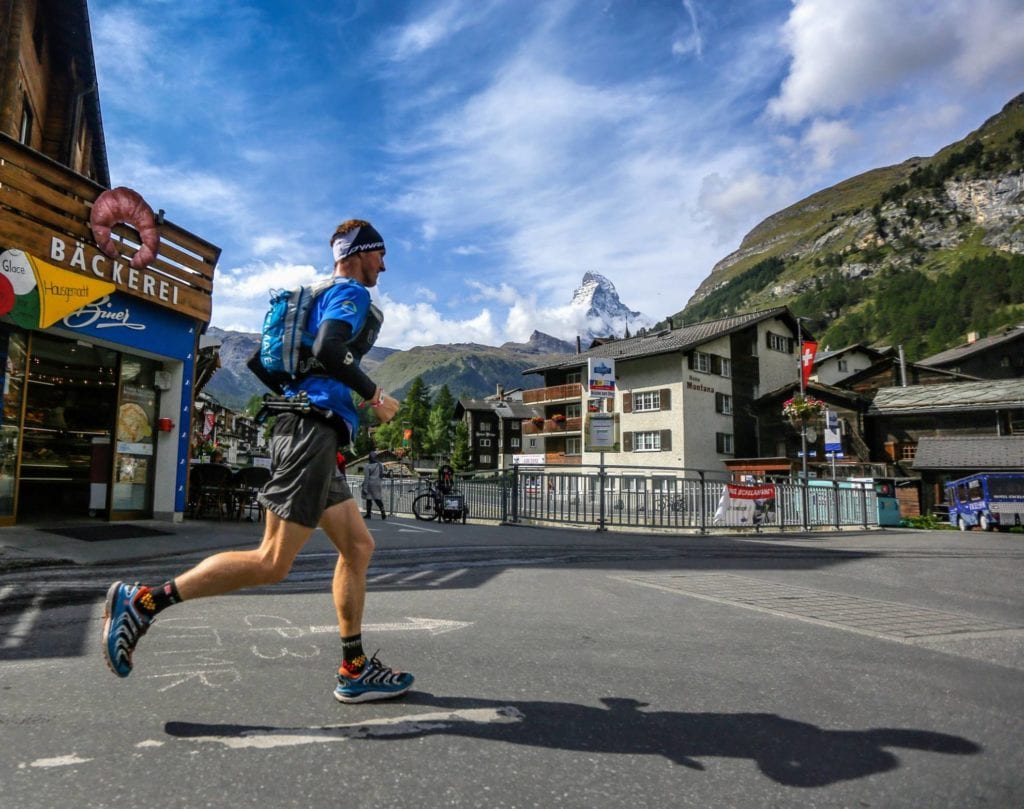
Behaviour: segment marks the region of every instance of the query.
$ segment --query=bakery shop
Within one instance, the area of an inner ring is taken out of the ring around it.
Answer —
[[[155,518],[179,521],[185,513],[191,412],[196,378],[199,338],[210,320],[214,272],[220,249],[173,223],[138,191],[110,183],[86,0],[15,0],[0,7],[0,440],[0,525]]]

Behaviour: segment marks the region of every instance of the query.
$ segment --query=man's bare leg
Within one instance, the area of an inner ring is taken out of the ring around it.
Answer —
[[[360,514],[357,502],[352,498],[327,509],[322,516],[320,525],[339,552],[332,587],[333,597],[339,623],[340,636],[344,638],[360,634],[366,593],[366,575],[375,547],[375,543]]]
[[[263,540],[257,549],[249,551],[231,551],[215,554],[174,579],[178,592],[183,600],[219,595],[247,587],[276,583],[287,577],[297,555],[312,534],[313,529],[285,520],[268,510],[266,514],[266,526]]]

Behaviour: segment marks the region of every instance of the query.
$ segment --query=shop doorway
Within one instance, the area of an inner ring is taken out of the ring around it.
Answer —
[[[111,477],[112,445],[118,401],[119,360],[117,351],[86,343],[33,332],[29,339],[21,437],[22,442],[17,495],[17,522],[24,523],[106,518],[107,514],[107,484]]]

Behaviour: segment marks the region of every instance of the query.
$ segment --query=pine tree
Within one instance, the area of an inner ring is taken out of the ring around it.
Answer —
[[[429,454],[436,456],[445,456],[450,455],[452,448],[453,432],[451,423],[455,407],[455,401],[446,385],[443,385],[435,397],[429,415],[427,431],[427,441]]]
[[[454,446],[451,459],[451,465],[457,471],[469,471],[472,467],[472,461],[470,449],[469,430],[465,421],[460,421],[455,430],[455,435]]]

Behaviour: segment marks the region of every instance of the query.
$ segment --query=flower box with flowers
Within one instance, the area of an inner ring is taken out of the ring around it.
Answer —
[[[552,421],[557,425],[562,426],[566,421],[566,417],[561,414],[556,414],[552,416]]]
[[[530,420],[533,426],[537,428],[543,427],[544,423],[544,418],[541,416],[533,416]]]
[[[795,396],[783,403],[782,414],[788,418],[793,425],[806,424],[819,418],[823,414],[826,404],[821,400],[808,396]]]

